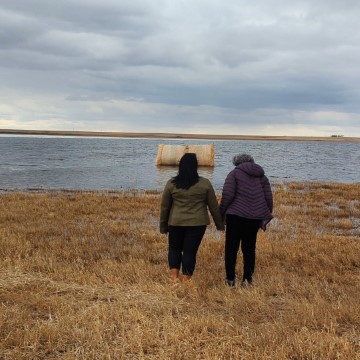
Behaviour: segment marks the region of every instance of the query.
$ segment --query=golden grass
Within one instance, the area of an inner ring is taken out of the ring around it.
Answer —
[[[173,288],[168,282],[167,263],[167,237],[158,233],[159,193],[135,191],[121,192],[83,192],[3,193],[0,197],[0,359],[360,359],[360,249],[359,245],[360,223],[360,185],[297,183],[277,184],[275,193],[275,218],[265,233],[259,233],[255,282],[254,287],[230,289],[224,286],[224,267],[223,263],[224,235],[209,226],[199,252],[193,282]],[[242,262],[240,256],[237,270],[241,271]]]

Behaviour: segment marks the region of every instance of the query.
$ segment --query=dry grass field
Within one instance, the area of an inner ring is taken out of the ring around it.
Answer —
[[[256,359],[360,359],[360,185],[300,183],[283,184],[275,187],[275,217],[265,233],[259,233],[254,287],[227,289],[224,284],[224,234],[209,226],[198,254],[197,267],[192,281],[173,288],[169,282],[167,264],[167,237],[158,233],[159,193],[139,191],[115,192],[56,192],[30,193],[8,192],[0,195],[0,359]],[[242,265],[241,255],[237,266],[240,273]]]

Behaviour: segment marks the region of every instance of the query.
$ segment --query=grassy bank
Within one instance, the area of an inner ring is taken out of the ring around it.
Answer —
[[[278,359],[360,359],[360,284],[360,212],[360,184],[280,184],[275,191],[275,217],[267,232],[259,234],[255,285],[251,288],[228,289],[224,285],[224,267],[223,263],[224,235],[209,225],[198,255],[197,267],[192,284],[184,283],[177,287],[170,286],[167,274],[167,237],[158,233],[159,192],[81,192],[3,193],[0,198],[0,359]],[[238,266],[240,272],[242,263],[240,256]]]

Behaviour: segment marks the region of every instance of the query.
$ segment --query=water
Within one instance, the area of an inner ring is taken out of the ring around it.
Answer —
[[[177,173],[177,167],[156,167],[155,162],[159,144],[204,144],[215,143],[215,168],[199,168],[199,174],[211,180],[216,191],[221,191],[226,174],[233,168],[231,160],[236,153],[246,152],[252,155],[257,163],[263,167],[271,183],[276,183],[285,181],[355,183],[360,182],[360,144],[348,142],[313,142],[249,140],[185,140],[108,138],[11,136],[0,136],[0,189],[78,189],[89,190],[150,189],[161,190],[168,179]]]

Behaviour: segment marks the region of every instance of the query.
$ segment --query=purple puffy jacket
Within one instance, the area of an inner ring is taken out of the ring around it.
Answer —
[[[265,175],[262,167],[252,162],[246,162],[238,165],[228,174],[223,187],[220,210],[223,217],[227,214],[236,215],[245,218],[262,220],[261,228],[265,229],[266,224],[273,218],[272,214],[273,208],[273,198],[269,180]]]

